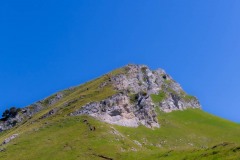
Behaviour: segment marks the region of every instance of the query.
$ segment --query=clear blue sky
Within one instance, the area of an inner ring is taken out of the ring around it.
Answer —
[[[0,2],[0,111],[12,106],[23,107],[43,98],[57,91],[86,82],[114,69],[130,63],[145,64],[153,69],[163,68],[189,93],[198,97],[204,110],[219,116],[235,121],[240,123],[240,12],[240,0],[181,0],[100,0],[49,0],[45,1],[33,0],[8,0]]]

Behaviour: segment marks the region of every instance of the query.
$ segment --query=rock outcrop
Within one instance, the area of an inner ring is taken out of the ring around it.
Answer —
[[[112,124],[116,124],[124,126],[136,127],[140,124],[144,125],[148,127],[159,127],[158,121],[156,115],[157,117],[154,107],[154,105],[149,95],[143,95],[139,93],[136,98],[136,102],[135,103],[131,103],[128,95],[123,93],[120,93],[99,102],[93,102],[89,103],[82,107],[81,108],[81,109],[76,111],[71,114],[72,116],[77,115],[81,115],[86,114],[97,118],[101,120]]]
[[[14,134],[4,140],[1,145],[3,145],[8,143],[17,137],[18,137],[18,134]]]
[[[31,105],[21,109],[21,111],[14,117],[10,117],[6,120],[4,120],[0,121],[0,132],[6,130],[10,129],[16,125],[18,123],[20,123],[28,119],[31,119],[31,117],[43,109],[52,105],[53,105],[63,98],[63,94],[60,92],[58,93],[53,95],[48,98],[45,99],[41,101],[39,101]],[[49,116],[56,112],[55,110],[51,110],[50,112],[42,117],[40,118],[44,118]]]
[[[189,108],[201,108],[199,101],[195,97],[187,95],[183,90],[180,85],[171,78],[164,70],[160,69],[155,71],[151,71],[147,66],[143,65],[128,65],[123,68],[124,73],[118,74],[114,76],[111,76],[109,80],[100,85],[101,88],[109,83],[120,93],[99,102],[92,102],[87,104],[71,114],[72,115],[81,115],[86,114],[97,118],[108,123],[132,127],[136,127],[140,125],[144,125],[150,128],[154,127],[158,127],[161,125],[158,123],[157,116],[156,107],[157,107],[164,112],[170,112],[174,110],[181,110]],[[156,97],[155,99],[152,97]]]

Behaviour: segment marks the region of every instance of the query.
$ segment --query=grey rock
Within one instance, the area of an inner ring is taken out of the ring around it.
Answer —
[[[60,92],[55,95],[54,96],[54,97],[49,100],[49,105],[52,105],[56,103],[63,98],[63,94]]]
[[[197,98],[196,97],[192,97],[192,99],[188,100],[185,98],[187,95],[176,81],[162,69],[158,69],[155,71],[151,71],[147,66],[143,65],[127,65],[126,67],[128,71],[126,74],[121,74],[116,76],[112,78],[113,84],[116,90],[123,91],[127,90],[131,93],[147,92],[149,94],[159,94],[160,91],[165,93],[166,97],[162,103],[156,104],[161,108],[159,109],[166,112],[170,112],[174,110],[182,110],[188,108],[201,108],[201,106]]]
[[[19,136],[17,135],[19,134],[14,134],[4,140],[2,143],[2,145],[9,143],[9,142]]]
[[[119,74],[111,77],[108,82],[104,82],[98,87],[101,88],[107,85],[110,81],[114,88],[120,93],[99,102],[92,102],[85,105],[71,114],[73,116],[86,114],[97,118],[101,120],[109,123],[114,124],[125,126],[134,127],[141,125],[151,128],[160,126],[157,119],[157,114],[154,107],[159,107],[159,109],[165,112],[170,112],[176,110],[183,110],[189,108],[201,108],[200,104],[197,98],[188,96],[183,90],[180,85],[169,76],[165,71],[161,69],[157,69],[156,71],[151,71],[147,66],[143,65],[128,65],[124,68],[127,72],[123,74]],[[162,91],[166,96],[162,101],[155,104],[153,102],[150,95],[153,94],[158,94]],[[132,100],[135,102],[130,102],[133,95],[137,96]]]
[[[5,152],[6,150],[6,148],[0,148],[0,152]]]
[[[0,121],[0,132],[4,131],[5,130],[11,129],[13,127],[17,124],[22,122],[30,118],[37,113],[46,107],[53,105],[63,98],[64,94],[60,92],[52,96],[41,101],[39,101],[33,104],[21,109],[21,114],[17,114],[16,117],[14,117],[10,118],[5,121]],[[42,117],[40,118],[46,118],[53,114],[55,114],[56,110],[54,110],[50,113],[48,113]],[[44,103],[49,102],[46,104]]]
[[[154,109],[153,104],[151,100],[152,99],[147,96],[139,95],[138,101],[136,103],[132,104],[130,102],[129,96],[123,93],[119,93],[104,100],[99,102],[92,102],[87,104],[71,114],[71,116],[82,115],[84,114],[89,115],[95,117],[100,120],[113,124],[132,127],[136,127],[140,125],[144,125],[148,127],[159,127],[159,126],[158,122],[156,118],[156,113]]]

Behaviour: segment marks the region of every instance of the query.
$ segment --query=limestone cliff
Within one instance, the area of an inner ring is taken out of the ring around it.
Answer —
[[[178,83],[173,80],[164,70],[158,69],[155,71],[150,70],[147,66],[143,65],[128,65],[123,68],[124,72],[120,74],[115,75],[109,74],[109,80],[101,84],[99,87],[102,87],[108,84],[112,85],[118,92],[117,94],[104,100],[97,102],[91,102],[81,107],[70,115],[81,115],[86,114],[97,118],[108,123],[132,127],[136,127],[140,125],[144,125],[149,128],[156,127],[160,126],[157,119],[157,108],[164,112],[170,112],[174,110],[183,110],[189,108],[201,108],[200,104],[196,97],[191,96],[186,94]]]

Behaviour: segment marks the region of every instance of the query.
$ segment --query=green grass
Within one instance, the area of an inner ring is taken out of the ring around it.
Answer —
[[[100,85],[104,82],[108,81],[109,77],[110,76],[106,75],[89,82],[88,82],[83,85],[78,86],[71,89],[62,91],[64,95],[64,96],[61,100],[56,103],[47,107],[45,100],[50,101],[48,100],[56,94],[54,94],[47,98],[42,102],[46,107],[41,111],[34,115],[31,119],[27,119],[26,122],[22,122],[25,124],[20,124],[11,130],[2,133],[2,136],[0,137],[0,141],[2,141],[6,138],[10,136],[14,133],[24,133],[32,129],[33,128],[39,127],[43,124],[54,119],[58,119],[62,117],[66,116],[77,109],[86,104],[93,101],[99,101],[105,99],[110,96],[111,96],[117,92],[115,91],[110,83],[105,86],[102,88],[100,88]],[[40,120],[39,118],[50,111],[50,110],[55,108],[58,108],[59,110],[57,114],[50,117],[46,119]],[[122,69],[117,69],[119,70],[113,71],[114,75],[122,73]]]
[[[159,92],[159,94],[155,95],[157,94],[152,94],[151,97],[154,103],[159,103],[163,101],[166,97],[166,93],[164,92]]]
[[[161,126],[160,128],[149,129],[143,126],[132,128],[108,124],[86,116],[81,116],[71,117],[67,115],[89,102],[102,100],[116,93],[109,80],[111,76],[124,73],[126,69],[120,69],[82,85],[61,92],[65,95],[61,100],[54,104],[49,106],[47,102],[42,102],[46,105],[44,109],[26,121],[10,130],[0,133],[0,141],[18,132],[19,136],[8,144],[0,147],[7,149],[3,152],[0,152],[0,160],[44,160],[48,159],[55,160],[90,160],[104,159],[99,156],[103,156],[119,160],[135,159],[140,160],[150,159],[177,160],[213,159],[217,160],[224,159],[229,159],[237,160],[240,156],[240,129],[240,125],[211,115],[198,109],[190,109],[182,111],[176,111],[169,113],[164,113],[158,110],[158,120]],[[154,102],[161,102],[166,96],[164,92],[161,92],[157,95],[151,95]],[[54,108],[58,109],[58,113],[45,119],[38,119],[43,115],[47,113]],[[88,126],[82,120],[87,119],[90,125],[96,127],[96,131],[90,131]],[[106,81],[109,81],[102,89],[101,84]],[[130,95],[133,101],[136,101],[135,95]]]
[[[186,94],[184,91],[181,91],[180,93],[181,99],[182,97],[185,101],[190,102],[191,100],[195,100],[198,99],[194,96]]]
[[[164,82],[166,85],[170,85],[172,82],[172,80],[164,80]]]
[[[240,156],[240,149],[239,151],[240,141],[239,137],[240,131],[240,125],[216,117],[197,109],[189,109],[184,111],[175,111],[171,113],[165,113],[159,112],[159,116],[160,128],[150,129],[143,126],[132,128],[113,125],[98,121],[90,117],[83,116],[71,117],[52,117],[47,119],[48,123],[43,123],[24,132],[17,138],[5,146],[6,152],[0,152],[0,159],[5,160],[25,160],[64,159],[68,160],[79,159],[102,159],[95,155],[103,155],[115,159],[185,159],[195,159],[201,157],[201,159],[232,159],[236,158]],[[90,124],[96,127],[96,131],[90,131],[87,125],[83,123],[83,119],[87,119]],[[134,141],[138,141],[143,146],[138,146]],[[219,145],[215,147],[218,144],[222,144],[227,142],[226,146]],[[114,130],[120,133],[114,134]]]

